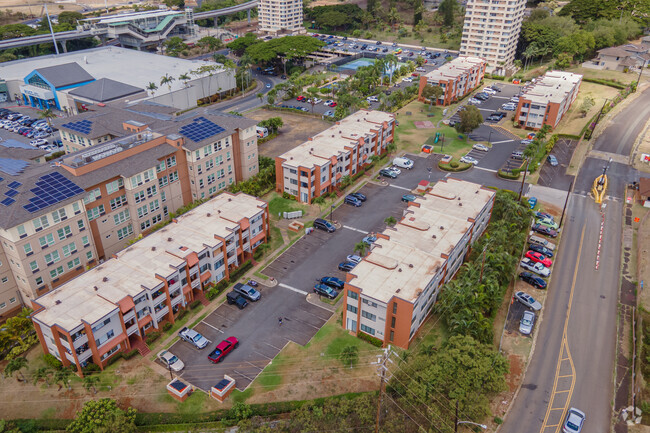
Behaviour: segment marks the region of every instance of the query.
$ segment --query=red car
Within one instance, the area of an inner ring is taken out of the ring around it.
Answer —
[[[336,107],[337,106],[337,102],[333,102],[328,106],[332,107]]]
[[[525,257],[530,259],[531,261],[541,263],[546,267],[550,267],[552,265],[552,261],[544,255],[540,253],[530,250],[526,253]]]
[[[300,102],[306,101],[306,97],[301,95],[302,96],[299,96],[295,99]]]
[[[208,356],[208,358],[211,362],[216,363],[220,362],[229,353],[233,350],[238,347],[239,343],[237,338],[231,336],[219,343],[216,347]]]

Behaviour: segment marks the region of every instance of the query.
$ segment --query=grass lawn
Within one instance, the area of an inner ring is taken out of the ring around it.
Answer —
[[[578,135],[589,120],[601,109],[606,99],[611,99],[619,93],[619,90],[608,86],[587,82],[582,82],[580,88],[579,93],[576,99],[557,127],[554,132],[573,135]],[[584,100],[588,96],[592,97],[595,102],[594,106],[590,109],[586,116],[583,117],[579,110]]]
[[[619,71],[605,70],[600,70],[581,67],[576,67],[567,70],[567,71],[583,75],[583,77],[587,78],[596,79],[602,79],[616,81],[627,84],[633,81],[636,81],[638,74],[633,72],[629,72],[627,73]]]
[[[436,132],[440,132],[444,137],[444,145],[442,140],[435,144],[434,145],[435,133],[428,138],[425,143],[434,146],[434,151],[450,155],[457,159],[466,154],[471,147],[476,142],[465,138],[458,138],[464,134],[460,134],[452,127],[446,125],[436,129]]]
[[[414,45],[419,47],[424,46],[431,47],[454,50],[458,50],[460,47],[460,37],[456,38],[448,38],[446,42],[442,42],[440,35],[435,27],[431,33],[426,32],[422,32],[423,39],[421,39],[412,33],[412,25],[404,25],[403,27],[409,32],[409,36],[400,38],[396,31],[385,31],[371,30],[372,35],[373,35],[371,39],[387,42],[396,42],[402,44]],[[365,37],[365,33],[361,36]]]
[[[307,207],[293,200],[283,198],[280,194],[275,192],[267,197],[269,205],[269,212],[272,218],[276,220],[279,220],[278,214],[283,212],[287,212],[300,211],[306,212]]]

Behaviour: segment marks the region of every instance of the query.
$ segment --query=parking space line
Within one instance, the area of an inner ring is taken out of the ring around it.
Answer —
[[[295,292],[306,296],[308,294],[307,292],[293,287],[285,284],[283,283],[279,283],[278,286],[291,290]]]
[[[488,109],[482,108],[478,108],[478,110],[483,111],[494,112],[498,110]]]
[[[221,333],[223,333],[225,332],[212,325],[204,321],[202,321],[200,322],[212,328]]]
[[[260,369],[260,371],[264,369],[260,368],[260,366],[254,364],[248,361],[244,361],[247,363],[257,369]]]
[[[481,170],[490,172],[495,173],[497,172],[497,170],[491,169],[475,166],[475,168]]]
[[[254,379],[236,370],[233,370],[234,373],[238,374],[251,381],[251,383]]]
[[[389,186],[394,188],[401,189],[407,191],[411,191],[411,189],[404,187],[399,186],[397,185],[389,184]]]
[[[320,327],[312,325],[310,323],[303,321],[299,319],[294,318],[290,318],[291,321],[299,322],[300,323],[311,327],[318,330]]]
[[[492,144],[499,144],[503,143],[512,142],[516,140],[509,139],[509,140],[496,141],[491,143]]]
[[[347,229],[359,232],[364,234],[368,234],[369,232],[365,230],[361,230],[356,228],[345,225],[342,226],[342,227]]]
[[[257,351],[253,351],[257,354],[269,360],[274,359]]]
[[[283,350],[282,349],[275,346],[269,343],[265,342],[263,343],[266,344],[270,346],[279,351]]]

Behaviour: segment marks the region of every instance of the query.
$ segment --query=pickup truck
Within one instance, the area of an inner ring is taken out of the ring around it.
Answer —
[[[242,295],[242,296],[250,301],[258,301],[261,297],[261,293],[249,285],[245,284],[237,283],[233,288],[234,291]]]
[[[183,326],[179,333],[179,337],[184,340],[194,345],[196,348],[201,349],[205,348],[210,342],[210,341],[196,331]]]

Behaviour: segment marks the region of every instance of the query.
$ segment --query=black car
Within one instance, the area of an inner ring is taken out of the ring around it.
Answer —
[[[349,195],[354,197],[363,202],[367,201],[367,197],[363,194],[359,192],[352,192],[354,193],[350,193]]]
[[[547,257],[552,258],[553,256],[553,252],[549,249],[541,245],[532,243],[529,246],[529,250],[540,253],[546,256]]]
[[[345,36],[341,39],[344,41],[348,40],[348,38],[349,37]]]
[[[377,41],[376,44],[376,45],[380,45],[383,43],[381,41]]]
[[[487,94],[483,93],[480,93],[476,95],[475,94],[474,98],[483,101],[485,101],[489,99],[489,96]]]
[[[314,220],[313,227],[322,230],[326,231],[330,233],[335,232],[336,228],[333,224],[321,218],[318,218]]]
[[[328,297],[326,298],[334,299],[338,296],[338,292],[331,287],[323,284],[316,284],[314,287],[313,291],[318,294],[318,295]]]
[[[391,170],[389,169],[384,168],[379,171],[379,175],[386,177],[392,178],[393,179],[397,178],[397,174]]]
[[[361,50],[365,50],[368,46],[367,44],[363,44],[362,46],[361,44]]]
[[[540,289],[546,289],[547,285],[546,281],[539,277],[529,272],[522,272],[519,274],[519,278],[534,287]]]
[[[557,231],[555,231],[555,230],[540,224],[535,224],[532,226],[532,230],[534,231],[553,238],[557,237]]]
[[[334,277],[323,277],[318,281],[322,284],[329,286],[338,290],[342,290],[344,287],[344,281],[338,278]]]
[[[338,269],[342,271],[347,272],[351,271],[356,265],[355,263],[351,262],[343,262],[338,265]]]
[[[230,291],[232,292],[227,293],[227,300],[228,304],[232,305],[236,305],[240,310],[245,308],[248,304],[248,301],[240,294],[234,291]]]
[[[362,204],[362,202],[358,199],[355,197],[351,195],[347,195],[344,200],[345,205],[346,204],[349,204],[356,207],[360,207]]]
[[[386,47],[385,46],[382,50],[383,54],[384,53],[388,52],[388,48]]]

